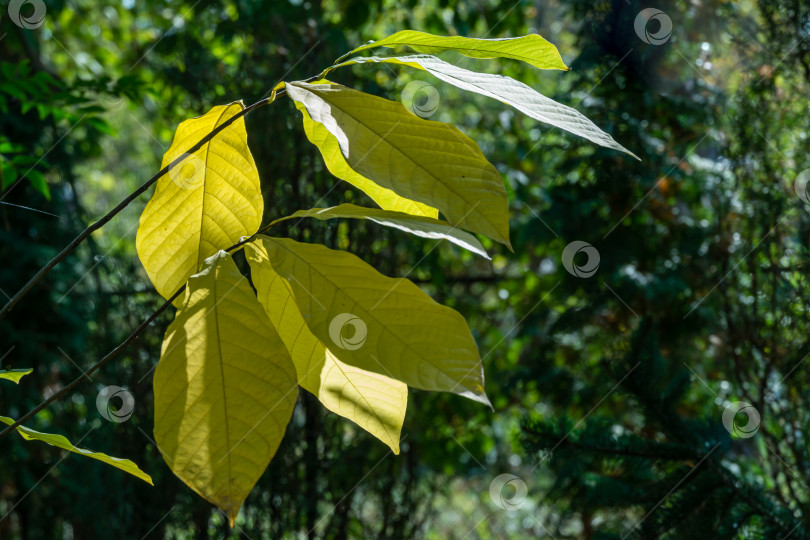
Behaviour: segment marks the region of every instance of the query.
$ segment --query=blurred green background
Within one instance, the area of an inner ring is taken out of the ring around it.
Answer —
[[[7,1],[0,2],[0,299],[4,302],[80,231],[156,172],[178,122],[233,100],[256,101],[279,81],[308,78],[357,45],[402,29],[490,38],[539,33],[557,45],[572,72],[542,72],[509,60],[475,60],[448,53],[442,57],[470,69],[507,74],[580,111],[640,157],[640,162],[532,121],[499,103],[459,91],[420,72],[369,64],[335,72],[330,79],[397,101],[409,82],[422,79],[439,104],[430,119],[455,124],[472,137],[502,174],[510,196],[513,253],[490,242],[491,263],[459,249],[363,222],[306,220],[279,230],[290,237],[352,251],[388,276],[406,276],[467,318],[481,351],[493,411],[459,396],[411,391],[400,456],[350,423],[331,414],[303,390],[283,444],[230,530],[224,516],[174,478],[153,444],[151,375],[170,314],[165,314],[133,345],[69,396],[40,413],[28,427],[65,434],[76,444],[134,460],[155,479],[155,488],[99,463],[11,436],[0,440],[0,538],[22,538],[803,538],[810,535],[810,463],[804,434],[810,422],[807,366],[810,296],[805,277],[810,229],[809,166],[810,4],[802,0],[682,0],[644,4],[631,0],[406,0],[46,1],[43,23],[29,29],[13,22]],[[0,386],[0,413],[17,418],[106,354],[162,303],[138,262],[133,241],[145,194],[60,264],[0,324],[0,364],[36,370],[19,385]],[[299,115],[286,97],[248,117],[249,142],[263,180],[266,222],[302,208],[371,201],[344,182],[322,199],[335,181],[303,134]],[[105,421],[95,407],[97,393],[108,384],[127,388],[135,396],[135,413],[123,424]],[[599,252],[599,270],[590,278],[577,277],[562,265],[563,248],[575,240],[589,243]],[[634,25],[642,8],[662,11],[643,34]],[[31,0],[21,7],[23,19],[36,14]]]

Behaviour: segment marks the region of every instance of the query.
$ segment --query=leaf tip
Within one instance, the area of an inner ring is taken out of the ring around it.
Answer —
[[[489,407],[492,412],[494,412],[494,408],[488,398],[482,385],[478,384],[474,389],[468,389],[458,393],[460,395],[467,398],[472,400],[483,404]]]

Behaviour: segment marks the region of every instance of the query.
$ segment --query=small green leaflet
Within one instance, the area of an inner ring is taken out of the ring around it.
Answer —
[[[407,46],[420,53],[433,54],[451,50],[472,58],[486,59],[497,58],[508,58],[522,61],[541,69],[569,70],[555,46],[537,34],[511,38],[482,39],[458,36],[437,36],[413,30],[404,30],[377,41],[370,42],[353,50],[350,54],[377,47],[392,47],[400,45]]]
[[[5,379],[18,384],[21,378],[26,375],[30,374],[34,370],[31,368],[26,369],[20,369],[4,370],[0,370],[0,379]]]
[[[15,430],[26,440],[37,440],[62,449],[103,462],[130,474],[154,486],[151,476],[145,473],[134,463],[130,460],[113,457],[106,454],[89,450],[74,446],[68,439],[61,435],[44,433],[22,426],[18,426]],[[8,425],[12,425],[15,421],[8,417],[0,416],[0,421]]]

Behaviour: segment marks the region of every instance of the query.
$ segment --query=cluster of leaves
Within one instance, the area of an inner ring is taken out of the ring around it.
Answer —
[[[352,205],[306,210],[275,220],[260,229],[263,204],[258,172],[248,146],[243,116],[254,109],[235,102],[181,123],[163,162],[165,171],[141,217],[136,243],[139,256],[157,291],[179,309],[166,333],[153,384],[155,396],[155,440],[170,468],[189,486],[224,510],[233,522],[243,502],[277,450],[295,406],[298,384],[314,394],[326,408],[357,423],[397,452],[409,386],[423,390],[451,392],[488,404],[479,352],[464,319],[456,311],[439,305],[409,280],[387,278],[350,253],[261,234],[282,221],[297,218],[360,218],[430,238],[443,238],[486,257],[486,252],[472,231],[509,246],[508,201],[501,177],[473,141],[453,126],[421,119],[402,105],[327,81],[326,74],[343,66],[369,61],[401,64],[422,69],[458,87],[504,101],[533,118],[575,133],[606,147],[627,151],[581,114],[508,77],[471,72],[424,54],[391,58],[358,58],[336,63],[311,80],[279,83],[265,103],[271,103],[282,93],[290,97],[303,116],[305,132],[333,174],[368,194],[382,209],[368,209]],[[512,57],[545,69],[567,69],[555,47],[538,35],[501,40],[435,36],[413,31],[404,31],[353,50],[349,55],[372,47],[406,45],[423,54],[454,50],[473,58]],[[255,293],[232,257],[245,248]]]

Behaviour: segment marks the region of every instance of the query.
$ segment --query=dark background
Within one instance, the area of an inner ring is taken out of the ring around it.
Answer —
[[[474,139],[502,174],[511,198],[513,252],[488,242],[492,263],[455,248],[362,222],[305,220],[280,233],[356,253],[388,276],[407,276],[467,318],[480,348],[494,411],[459,396],[412,391],[399,456],[349,422],[329,413],[303,390],[282,446],[245,505],[233,531],[220,513],[185,487],[167,468],[152,441],[151,372],[170,313],[163,316],[121,356],[28,424],[32,428],[63,434],[79,445],[134,460],[155,479],[155,488],[97,462],[12,436],[0,440],[0,538],[535,538],[805,538],[810,532],[810,460],[806,446],[810,297],[805,278],[810,211],[799,173],[809,167],[810,5],[800,0],[738,1],[533,1],[233,0],[192,2],[47,0],[44,24],[31,30],[18,27],[0,1],[0,149],[3,191],[0,195],[0,293],[10,296],[73,237],[154,173],[179,121],[238,98],[252,104],[279,81],[309,78],[356,45],[406,28],[484,38],[539,33],[557,45],[572,72],[543,72],[509,60],[474,60],[449,53],[442,56],[467,68],[507,74],[582,112],[641,158],[641,162],[540,124],[492,100],[462,93],[422,72],[367,64],[331,74],[334,81],[398,101],[408,81],[425,80],[441,98],[432,120],[454,123]],[[55,269],[0,324],[1,364],[35,369],[21,384],[0,386],[0,413],[17,418],[105,355],[162,303],[143,272],[134,249],[136,222],[148,198],[145,194]],[[248,117],[249,142],[264,183],[266,222],[298,209],[369,200],[345,183],[318,202],[335,181],[303,134],[299,115],[286,97]],[[137,409],[127,423],[106,422],[94,406],[98,391],[109,384],[130,389]],[[591,243],[600,253],[599,270],[590,278],[576,278],[561,265],[562,249],[575,239]],[[633,27],[640,10],[655,6],[672,22],[672,35],[661,45],[644,43]],[[506,486],[501,495],[518,507],[508,512],[489,494],[492,481],[503,472],[517,476],[529,493],[524,501]],[[742,402],[751,406],[724,426],[723,412]]]

